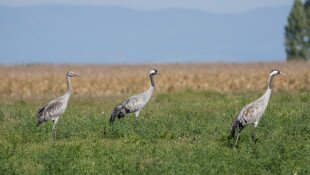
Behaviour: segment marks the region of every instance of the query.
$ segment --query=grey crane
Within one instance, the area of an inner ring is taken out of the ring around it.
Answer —
[[[150,99],[154,91],[155,87],[154,78],[153,79],[154,76],[159,74],[159,73],[156,69],[152,69],[149,74],[150,79],[151,83],[149,89],[142,93],[137,95],[131,96],[133,97],[128,98],[120,104],[116,106],[113,110],[109,121],[112,125],[117,116],[118,119],[122,118],[128,113],[134,113],[135,115],[134,126],[136,126],[138,115],[139,117],[139,113],[147,103]]]
[[[39,108],[37,111],[37,116],[36,114],[37,120],[37,126],[38,126],[43,123],[49,121],[47,120],[52,120],[53,122],[52,132],[52,136],[54,135],[55,140],[56,138],[56,124],[60,116],[65,112],[69,98],[71,94],[71,77],[75,77],[75,76],[79,77],[80,76],[72,71],[70,71],[66,74],[67,84],[67,89],[66,93],[62,96],[48,103],[48,105],[44,107]]]
[[[258,99],[249,104],[248,104],[244,107],[242,109],[234,121],[230,129],[231,137],[235,137],[235,136],[237,132],[237,136],[236,141],[234,147],[236,146],[239,138],[239,135],[241,131],[245,126],[249,124],[253,124],[254,126],[252,133],[252,138],[255,142],[256,140],[256,128],[261,118],[264,113],[269,101],[271,94],[272,84],[272,80],[274,76],[279,75],[286,75],[285,73],[281,72],[278,70],[272,70],[269,75],[268,83],[268,87],[264,95],[263,95]]]

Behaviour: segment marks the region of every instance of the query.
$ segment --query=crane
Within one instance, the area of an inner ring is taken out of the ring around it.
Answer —
[[[53,124],[52,129],[52,137],[53,135],[56,140],[56,123],[57,123],[60,116],[65,112],[71,93],[71,77],[78,77],[80,76],[72,71],[68,71],[68,72],[66,75],[67,85],[67,89],[66,93],[62,96],[48,103],[48,105],[44,107],[39,108],[37,111],[36,118],[37,116],[37,126],[38,126],[43,123],[49,121],[47,120],[52,120]]]
[[[137,119],[139,115],[139,113],[148,102],[150,99],[155,89],[154,76],[159,74],[159,73],[156,69],[152,69],[149,73],[149,75],[151,83],[149,89],[142,93],[137,95],[131,96],[133,97],[128,98],[114,108],[111,115],[110,120],[109,120],[112,125],[117,116],[118,119],[122,118],[128,113],[134,113],[135,115],[134,125],[136,128]]]
[[[255,142],[256,140],[256,128],[260,120],[264,113],[269,101],[271,95],[272,83],[273,77],[279,75],[286,75],[285,73],[281,72],[278,70],[272,70],[269,75],[268,83],[268,87],[265,93],[258,99],[247,105],[243,107],[232,124],[230,131],[231,136],[233,139],[237,133],[237,136],[234,147],[237,145],[239,137],[241,131],[245,126],[249,124],[253,124],[254,126],[252,133],[252,138]]]

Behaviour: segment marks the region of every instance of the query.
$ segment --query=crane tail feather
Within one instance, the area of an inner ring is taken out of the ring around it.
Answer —
[[[124,117],[126,113],[126,111],[122,105],[123,104],[120,104],[116,106],[113,110],[111,116],[109,120],[110,124],[113,124],[116,118],[117,118],[119,119]]]
[[[238,118],[236,118],[232,124],[231,127],[230,131],[230,135],[231,137],[235,137],[235,135],[237,131],[239,128],[242,129],[242,124]]]
[[[37,118],[37,126],[38,126],[46,121],[43,112],[44,114],[45,107],[42,107],[38,109],[37,112],[36,116]]]

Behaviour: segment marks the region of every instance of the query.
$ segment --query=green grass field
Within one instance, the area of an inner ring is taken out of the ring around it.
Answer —
[[[136,129],[133,127],[134,115],[132,114],[121,120],[116,120],[114,127],[109,125],[108,121],[112,108],[123,100],[125,96],[113,97],[97,99],[71,98],[66,113],[61,117],[57,126],[57,141],[51,139],[51,121],[36,128],[35,113],[37,108],[49,100],[35,100],[31,102],[19,101],[12,104],[5,102],[0,102],[0,174],[310,174],[310,92],[274,92],[272,96],[268,107],[257,129],[257,143],[252,142],[251,137],[252,125],[247,126],[242,132],[238,149],[231,149],[231,141],[227,138],[233,118],[242,107],[260,96],[262,92],[223,93],[187,90],[179,93],[171,93],[155,94],[148,105],[141,111],[138,125]]]

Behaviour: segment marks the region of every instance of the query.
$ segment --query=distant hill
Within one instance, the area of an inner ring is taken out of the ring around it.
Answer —
[[[237,14],[211,14],[203,11],[184,9],[170,9],[151,11],[136,10],[119,7],[110,7],[51,5],[23,7],[14,7],[0,6],[0,63],[148,63],[171,62],[229,61],[235,62],[270,61],[284,60],[285,56],[283,44],[284,35],[283,30],[290,7],[285,6],[259,9]]]

